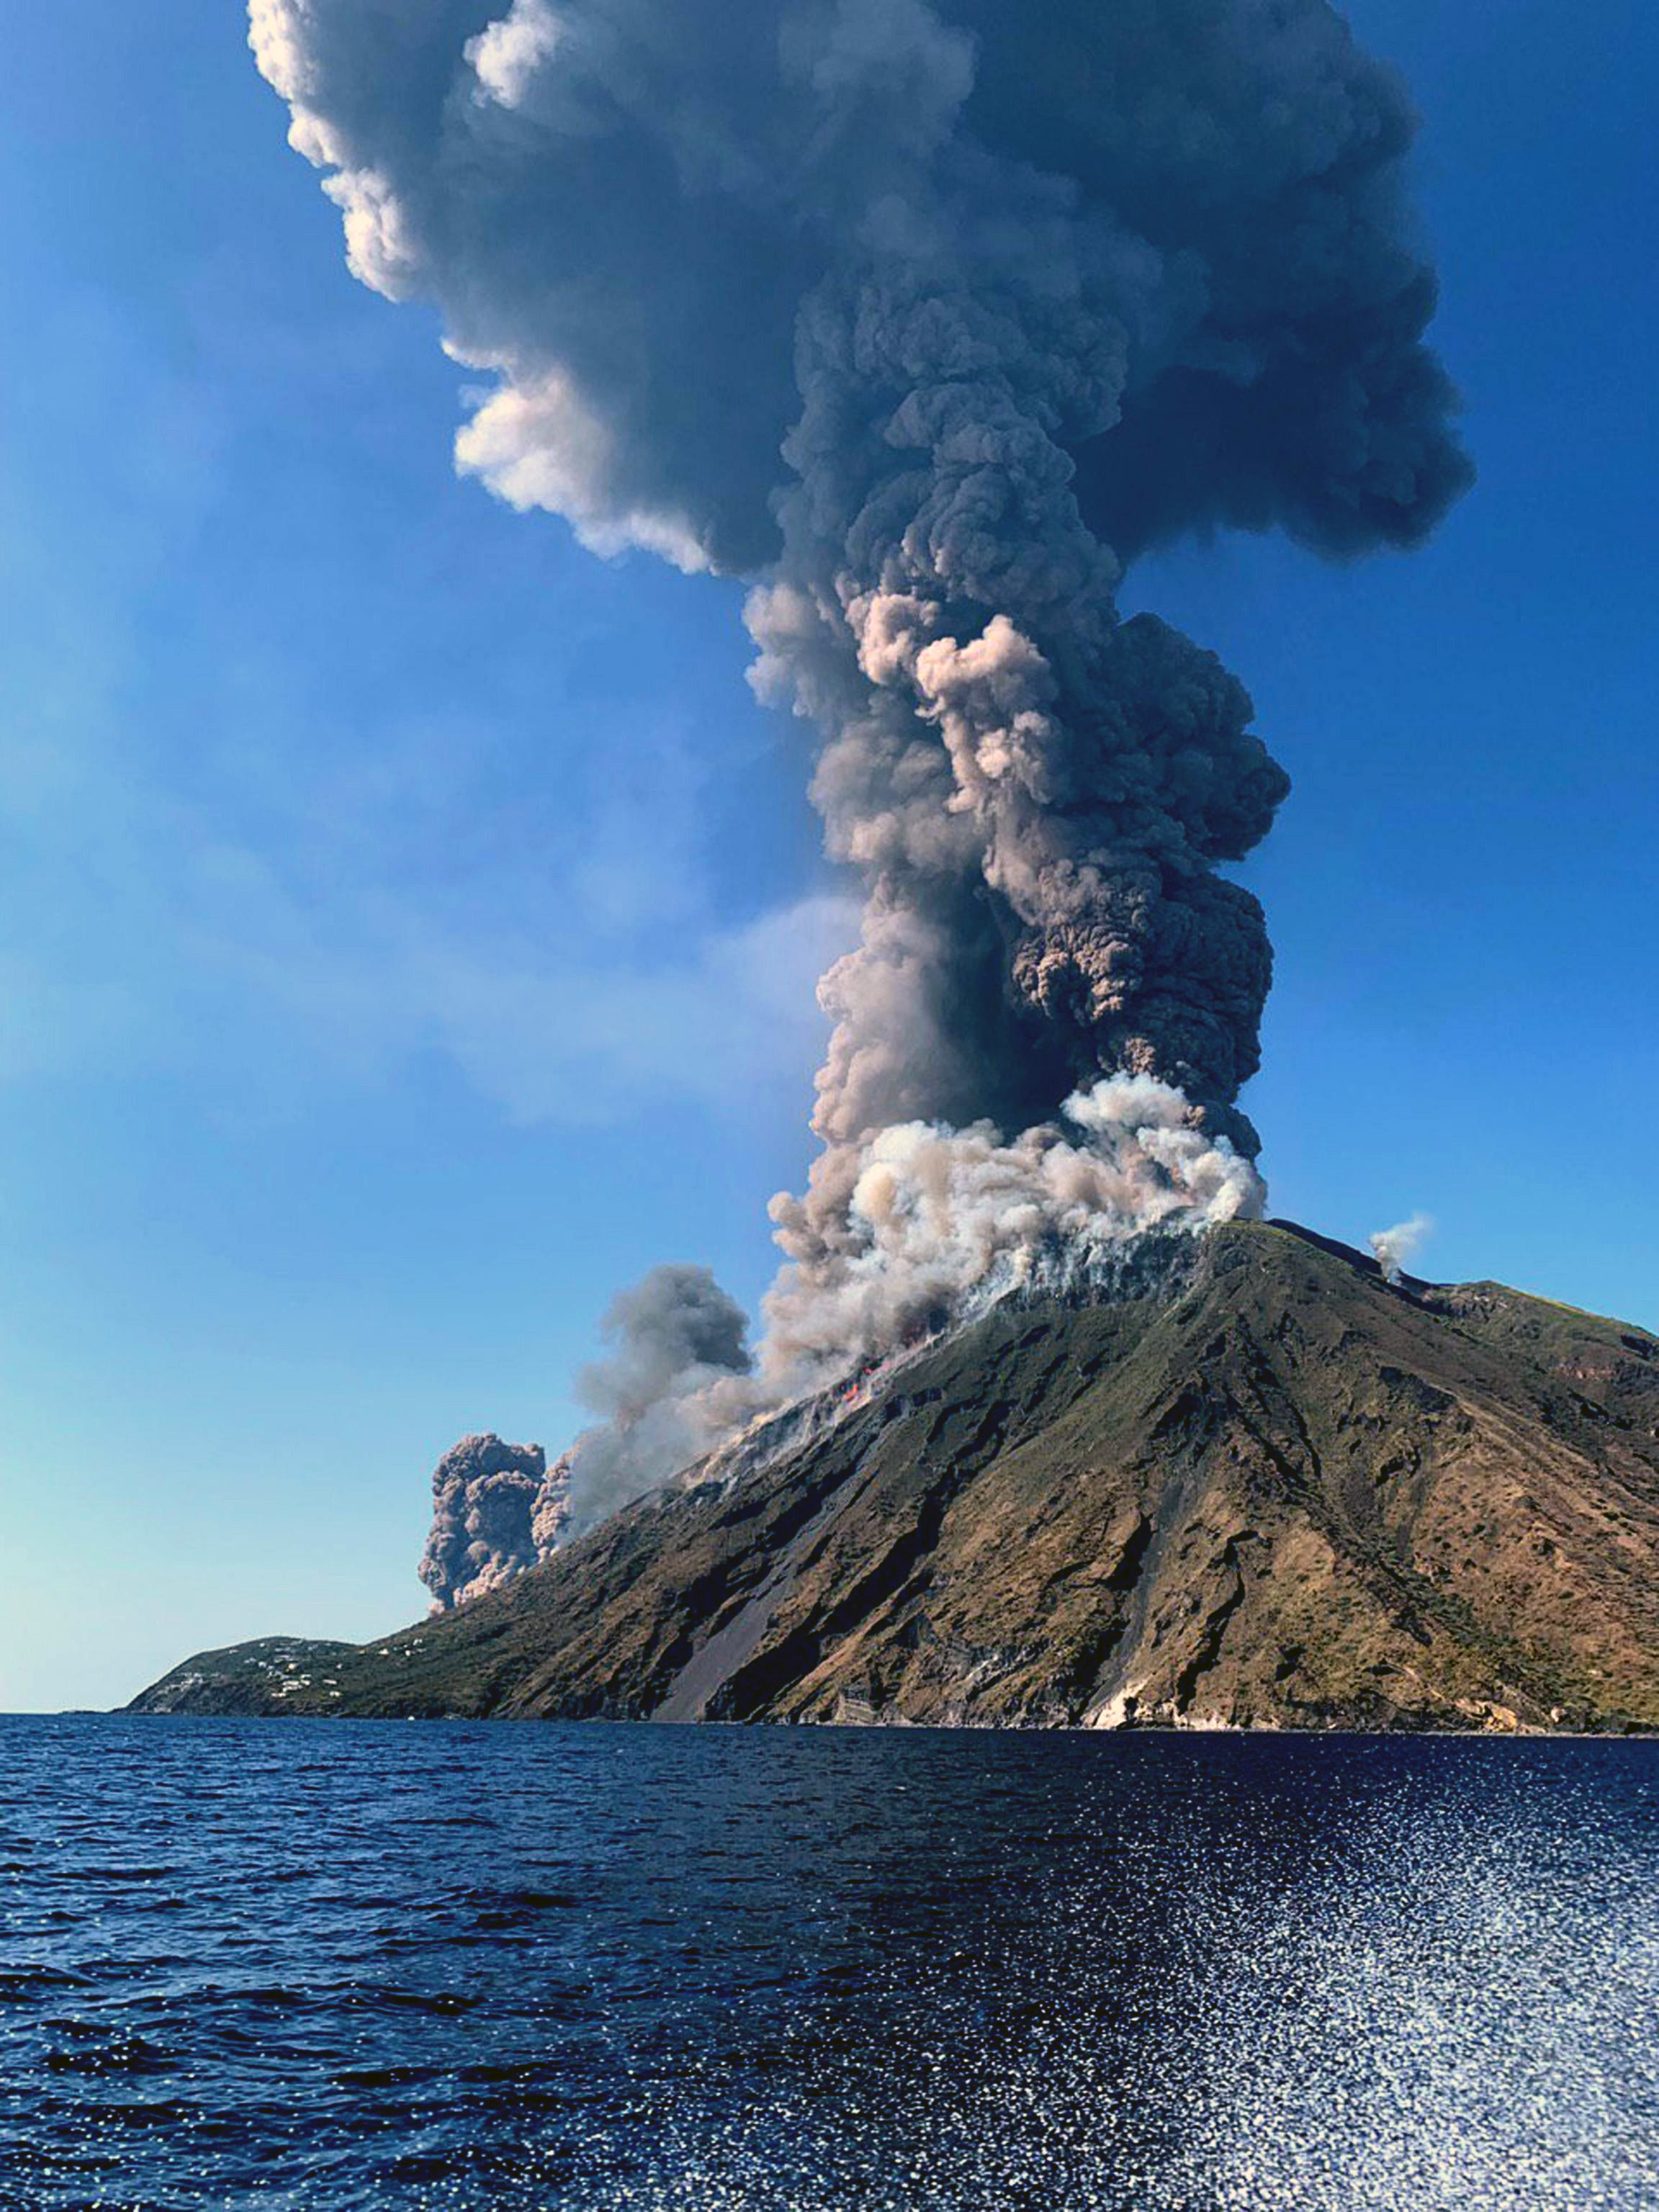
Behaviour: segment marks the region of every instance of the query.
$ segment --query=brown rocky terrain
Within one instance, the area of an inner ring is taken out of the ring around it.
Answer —
[[[721,1480],[641,1501],[509,1585],[450,1614],[353,1651],[328,1646],[326,1674],[240,1704],[231,1680],[246,1649],[192,1659],[136,1701],[134,1710],[899,1723],[995,1726],[1135,1725],[1581,1729],[1659,1728],[1659,1345],[1650,1334],[1492,1285],[1389,1284],[1358,1254],[1282,1224],[1238,1224],[1204,1240],[1148,1294],[1097,1304],[1006,1304],[878,1376],[831,1424],[764,1455],[738,1456]]]

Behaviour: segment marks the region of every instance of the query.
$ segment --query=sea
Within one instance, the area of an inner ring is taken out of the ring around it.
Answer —
[[[35,2212],[592,2207],[691,2212],[1111,2208],[1116,2212],[1559,2212],[1659,2206],[1659,1746],[1638,1741],[950,1732],[65,1717],[0,1719],[0,2203]]]

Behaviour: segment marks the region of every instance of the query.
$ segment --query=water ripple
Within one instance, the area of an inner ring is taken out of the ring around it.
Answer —
[[[1648,1745],[481,1727],[78,1718],[0,1721],[6,1783],[0,1817],[0,2205],[5,2212],[461,2212],[493,2206],[623,2212],[1630,2212],[1659,2203],[1659,1751]]]

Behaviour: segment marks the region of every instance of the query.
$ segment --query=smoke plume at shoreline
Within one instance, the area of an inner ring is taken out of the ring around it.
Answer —
[[[830,851],[864,886],[861,939],[821,986],[834,1024],[813,1121],[822,1147],[805,1194],[773,1202],[784,1260],[756,1371],[695,1360],[576,1449],[572,1490],[617,1501],[675,1452],[912,1332],[998,1269],[1017,1271],[1055,1242],[1090,1245],[1259,1210],[1258,1140],[1237,1100],[1255,1066],[1272,954],[1258,902],[1225,873],[1267,835],[1289,782],[1257,734],[1248,693],[1213,656],[1149,613],[1123,619],[1115,594],[1139,553],[1184,534],[1275,527],[1332,557],[1419,541],[1468,482],[1449,380],[1422,340],[1436,294],[1403,195],[1413,120],[1401,87],[1322,0],[741,0],[692,9],[625,0],[252,0],[252,47],[342,212],[352,269],[388,297],[435,304],[453,355],[495,380],[457,441],[458,464],[516,507],[556,512],[599,552],[640,545],[690,568],[748,576],[757,689],[815,732],[812,791]]]
[[[490,1432],[465,1436],[441,1458],[433,1477],[434,1518],[417,1574],[430,1593],[432,1612],[439,1613],[500,1587],[548,1555],[563,1534],[562,1481],[560,1464],[550,1470],[539,1444],[512,1445]]]

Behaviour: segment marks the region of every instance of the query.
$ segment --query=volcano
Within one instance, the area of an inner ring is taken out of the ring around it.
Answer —
[[[1659,1729],[1659,1343],[1650,1334],[1492,1284],[1389,1282],[1371,1259],[1286,1224],[1240,1224],[1183,1241],[1181,1258],[1109,1298],[1007,1300],[857,1386],[799,1410],[672,1489],[636,1502],[535,1570],[453,1613],[361,1648],[274,1639],[193,1658],[139,1696],[130,1711],[956,1725],[1618,1730]]]

